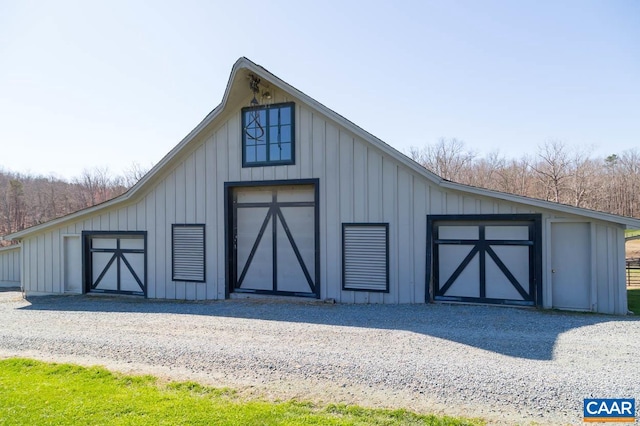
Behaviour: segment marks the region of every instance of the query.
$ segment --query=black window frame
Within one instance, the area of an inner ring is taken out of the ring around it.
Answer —
[[[179,224],[172,224],[171,241],[171,255],[172,277],[172,281],[181,282],[191,282],[202,283],[206,282],[206,225],[201,223],[183,223]],[[202,280],[188,279],[184,279],[176,276],[175,265],[175,228],[185,228],[187,227],[194,228],[202,228],[203,247],[202,256],[203,256],[202,263],[203,267],[202,272]]]
[[[295,158],[296,152],[295,148],[296,142],[295,132],[296,128],[295,123],[295,102],[286,102],[266,105],[261,105],[242,108],[241,113],[242,152],[242,167],[257,167],[283,165],[291,165],[295,164]],[[270,125],[270,116],[269,111],[276,108],[290,108],[291,114],[291,158],[286,160],[269,160],[271,146],[269,129]],[[252,111],[262,111],[266,111],[266,123],[264,123],[266,143],[266,151],[267,161],[247,161],[246,154],[246,140],[247,136],[246,129],[246,113]]]

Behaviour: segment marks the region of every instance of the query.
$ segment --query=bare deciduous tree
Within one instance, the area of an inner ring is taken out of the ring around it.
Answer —
[[[562,192],[566,189],[567,181],[570,175],[570,159],[564,144],[559,141],[552,141],[546,143],[538,148],[538,156],[541,161],[531,166],[536,173],[545,190],[545,199],[557,202],[561,202],[562,196]]]
[[[410,150],[410,157],[434,173],[443,178],[449,180],[453,180],[460,175],[463,170],[473,161],[476,155],[471,151],[465,150],[463,141],[455,138],[447,139],[442,137],[436,144],[427,146],[421,149],[412,147]]]
[[[126,189],[122,182],[124,178],[112,175],[107,167],[90,169],[84,169],[80,178],[74,181],[80,192],[80,198],[85,207],[92,206],[103,202],[123,193]]]
[[[570,173],[569,186],[573,199],[572,204],[577,207],[582,207],[584,206],[595,187],[595,178],[597,171],[596,163],[590,157],[590,150],[584,149],[577,149],[572,152],[570,160]]]
[[[139,181],[148,173],[149,169],[142,166],[137,162],[133,162],[124,172],[124,182],[125,186],[129,188],[135,185]]]

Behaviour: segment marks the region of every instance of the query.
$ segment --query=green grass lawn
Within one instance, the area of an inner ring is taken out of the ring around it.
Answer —
[[[633,312],[637,315],[640,315],[640,287],[635,289],[627,289],[628,305],[628,309]]]
[[[7,425],[244,425],[482,425],[483,421],[428,415],[421,415],[402,410],[367,409],[355,406],[337,405],[318,407],[311,403],[291,401],[285,402],[272,402],[240,398],[233,390],[205,387],[193,382],[160,384],[156,378],[149,376],[129,376],[112,373],[102,368],[86,368],[74,365],[47,363],[25,359],[13,358],[0,361],[0,424]]]

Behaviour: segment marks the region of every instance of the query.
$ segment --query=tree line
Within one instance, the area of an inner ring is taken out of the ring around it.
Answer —
[[[0,235],[6,235],[74,212],[89,207],[99,204],[124,193],[147,172],[142,167],[135,163],[122,175],[115,175],[105,167],[84,170],[80,176],[69,181],[50,176],[49,177],[11,172],[0,169]],[[0,241],[0,246],[9,244],[8,242]]]
[[[636,148],[602,158],[593,157],[589,148],[569,146],[560,141],[550,141],[538,146],[536,154],[509,159],[494,153],[482,157],[466,147],[463,141],[454,138],[448,139],[442,138],[437,143],[420,148],[412,147],[408,155],[426,168],[447,180],[474,186],[625,216],[640,218],[640,153]]]
[[[464,142],[456,138],[441,139],[434,144],[411,148],[408,153],[411,158],[444,179],[474,186],[626,216],[640,218],[640,151],[634,149],[600,158],[593,157],[588,149],[569,146],[560,141],[551,141],[537,147],[536,154],[509,159],[494,152],[482,157],[466,147]],[[103,202],[122,194],[139,180],[147,171],[135,162],[122,176],[113,174],[106,168],[87,169],[78,177],[69,181],[52,177],[36,176],[0,170],[0,235],[6,235]]]

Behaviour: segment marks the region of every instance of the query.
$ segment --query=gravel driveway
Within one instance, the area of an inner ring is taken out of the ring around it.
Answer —
[[[492,423],[581,424],[583,397],[640,397],[640,321],[632,317],[546,312],[524,309],[459,305],[340,305],[257,299],[196,303],[164,302],[129,298],[72,296],[21,298],[20,292],[0,292],[0,356],[27,356],[41,359],[101,365],[126,372],[134,372],[237,388],[241,393],[273,399],[297,398],[322,403],[336,402],[357,403],[368,406],[403,407],[413,410],[486,418]]]

